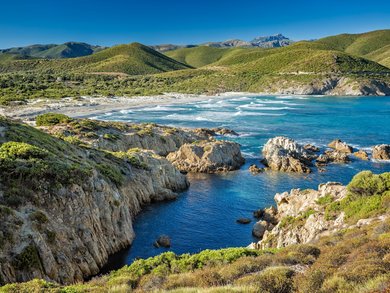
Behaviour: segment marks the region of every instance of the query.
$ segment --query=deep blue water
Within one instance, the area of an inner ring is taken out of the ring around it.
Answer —
[[[340,165],[329,165],[324,173],[314,172],[308,175],[267,172],[253,176],[248,171],[249,165],[253,163],[259,164],[260,150],[267,140],[275,136],[284,135],[292,138],[301,143],[311,143],[324,148],[332,139],[339,138],[355,147],[369,151],[372,145],[383,143],[390,143],[390,97],[309,97],[287,96],[243,96],[239,97],[219,97],[204,101],[173,105],[152,106],[110,113],[93,117],[98,119],[139,122],[152,122],[181,127],[228,127],[240,133],[240,137],[231,137],[227,139],[239,142],[247,162],[240,170],[223,175],[210,175],[202,174],[188,175],[192,186],[175,201],[152,204],[146,207],[137,217],[134,224],[136,238],[129,250],[123,251],[112,257],[106,269],[118,268],[133,261],[137,257],[144,258],[158,254],[166,250],[154,248],[153,243],[160,234],[168,234],[172,240],[171,250],[177,253],[193,253],[205,249],[214,249],[226,247],[245,246],[255,240],[250,234],[254,221],[248,225],[237,224],[236,219],[240,217],[251,217],[254,210],[272,205],[275,193],[289,190],[293,188],[317,188],[318,184],[329,181],[335,181],[346,183],[359,171],[368,169],[378,173],[390,170],[390,163],[355,160],[348,164]]]

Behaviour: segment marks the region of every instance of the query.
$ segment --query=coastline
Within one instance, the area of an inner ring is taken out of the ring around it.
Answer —
[[[225,92],[213,95],[199,94],[165,93],[161,95],[145,96],[117,97],[101,97],[85,96],[77,98],[67,97],[60,99],[34,99],[22,105],[0,106],[0,115],[28,122],[35,120],[35,116],[49,112],[60,113],[75,118],[83,118],[106,113],[119,111],[126,109],[131,109],[148,106],[165,105],[184,104],[190,102],[197,102],[212,99],[219,99],[243,96],[268,96],[272,95],[283,96],[288,96],[311,97],[320,98],[328,95],[311,95],[299,94],[273,93],[235,92]],[[362,96],[347,95],[343,95],[339,97],[357,98]]]
[[[37,115],[49,112],[61,113],[74,118],[80,118],[109,112],[120,111],[120,110],[141,107],[151,105],[184,104],[182,103],[201,101],[208,99],[227,97],[232,97],[246,95],[260,95],[255,93],[237,92],[228,92],[216,95],[204,95],[172,93],[167,93],[163,95],[151,96],[117,97],[91,97],[71,98],[69,97],[58,100],[33,100],[24,105],[0,107],[0,114],[10,118],[30,121]]]

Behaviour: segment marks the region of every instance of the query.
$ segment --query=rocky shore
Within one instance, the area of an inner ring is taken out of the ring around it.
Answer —
[[[152,124],[140,124],[97,121],[86,119],[72,119],[63,115],[49,114],[40,117],[38,129],[4,118],[0,119],[0,153],[2,180],[0,187],[0,220],[2,224],[0,232],[0,283],[20,282],[40,278],[64,284],[79,282],[92,275],[97,274],[110,255],[130,245],[135,237],[132,222],[135,215],[146,205],[154,201],[171,200],[176,198],[179,192],[189,187],[188,179],[165,158],[170,153],[179,152],[185,146],[202,140],[205,147],[209,148],[207,159],[197,162],[198,167],[189,171],[218,170],[222,167],[226,171],[238,168],[243,162],[238,143],[216,141],[213,137],[217,132],[230,133],[228,129],[215,131],[180,129]],[[26,186],[25,190],[16,189],[17,185]]]
[[[374,222],[384,222],[390,216],[388,206],[385,202],[388,197],[387,193],[388,188],[380,185],[388,183],[390,173],[385,173],[381,175],[374,175],[368,171],[363,171],[355,176],[348,187],[334,181],[319,185],[317,190],[309,189],[304,190],[298,189],[293,189],[289,192],[277,193],[274,198],[276,203],[276,208],[270,208],[259,211],[260,220],[253,227],[253,234],[261,240],[256,243],[251,243],[250,248],[262,249],[274,247],[279,248],[297,244],[312,243],[322,237],[332,235],[340,231],[368,225]],[[376,197],[375,200],[384,202],[374,207],[370,206],[371,197]]]

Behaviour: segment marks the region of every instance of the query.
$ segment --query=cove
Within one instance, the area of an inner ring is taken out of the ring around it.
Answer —
[[[373,145],[390,142],[390,97],[318,97],[296,96],[267,96],[249,95],[230,97],[222,96],[203,101],[185,104],[159,105],[123,110],[90,117],[96,119],[135,122],[151,122],[179,127],[228,127],[239,133],[238,137],[218,137],[240,143],[246,163],[240,170],[221,175],[193,174],[188,175],[191,185],[176,201],[156,203],[145,207],[135,220],[134,225],[136,237],[131,247],[110,257],[108,264],[103,268],[102,273],[119,268],[139,257],[145,258],[159,254],[167,250],[154,248],[153,243],[160,234],[168,234],[172,240],[172,247],[168,250],[178,253],[195,253],[205,249],[213,249],[246,245],[255,240],[250,233],[255,219],[248,225],[237,224],[236,220],[241,217],[251,217],[254,210],[274,205],[274,193],[287,191],[293,188],[317,188],[318,184],[330,181],[346,183],[357,173],[362,170],[371,170],[375,173],[390,171],[390,163],[377,161],[362,161],[353,157],[350,164],[334,164],[326,167],[326,172],[321,173],[314,169],[312,174],[288,174],[268,171],[258,175],[253,175],[247,170],[250,164],[259,163],[261,149],[268,139],[280,135],[288,136],[303,144],[310,143],[318,146],[323,149],[332,139],[339,138],[356,148],[370,151]]]

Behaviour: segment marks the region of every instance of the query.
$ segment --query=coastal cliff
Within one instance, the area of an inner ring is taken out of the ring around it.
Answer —
[[[2,178],[0,188],[1,220],[0,243],[1,247],[0,282],[4,283],[25,281],[35,278],[43,278],[62,283],[71,283],[82,281],[85,277],[98,273],[100,268],[105,264],[109,255],[130,245],[135,236],[132,226],[132,220],[145,204],[155,201],[173,199],[177,196],[176,192],[186,189],[189,185],[187,179],[164,158],[151,151],[140,150],[120,153],[108,152],[88,147],[82,147],[54,137],[28,126],[1,118],[1,139],[0,154]]]
[[[178,150],[183,145],[202,140],[212,148],[221,146],[212,136],[233,132],[227,129],[180,129],[149,123],[142,124],[109,122],[85,119],[74,119],[62,114],[47,113],[36,117],[36,128],[4,118],[0,118],[0,169],[1,173],[0,192],[0,219],[2,224],[0,231],[0,283],[24,282],[35,278],[40,278],[64,284],[69,284],[82,281],[87,277],[98,273],[110,255],[129,246],[135,237],[132,221],[143,206],[154,201],[171,200],[177,197],[177,193],[189,187],[188,179],[163,156]],[[234,151],[231,158],[225,154],[224,159],[233,160],[236,155],[242,159],[238,144],[234,144]],[[219,164],[220,155],[207,161],[212,164]]]

